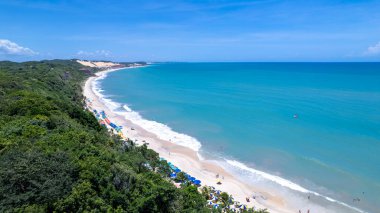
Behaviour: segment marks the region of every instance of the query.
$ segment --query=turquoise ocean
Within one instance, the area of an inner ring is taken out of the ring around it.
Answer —
[[[176,142],[198,151],[201,156],[218,160],[227,169],[243,180],[257,184],[264,184],[284,195],[294,198],[294,204],[313,209],[325,208],[332,212],[380,212],[380,63],[156,63],[146,67],[121,70],[109,73],[96,83],[96,87],[116,112],[124,113],[130,119],[165,138],[176,138]]]

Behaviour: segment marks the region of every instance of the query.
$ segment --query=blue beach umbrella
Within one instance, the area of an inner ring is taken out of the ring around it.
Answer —
[[[182,171],[181,170],[177,168],[176,169],[175,167],[174,172],[178,173]]]
[[[199,180],[195,180],[192,182],[196,185],[200,185],[201,183],[201,181]]]

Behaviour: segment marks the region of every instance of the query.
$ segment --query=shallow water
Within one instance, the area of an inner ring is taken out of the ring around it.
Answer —
[[[226,164],[247,177],[249,167],[269,175],[265,179],[276,177],[272,180],[284,187],[301,192],[315,192],[368,212],[376,212],[380,207],[380,203],[376,202],[380,196],[380,63],[163,63],[142,68],[130,69],[110,73],[99,85],[107,97],[122,105],[116,105],[117,110],[123,110],[123,104],[128,104],[124,109],[133,110],[134,119],[157,133],[166,133],[161,136],[198,150],[201,144],[200,153],[210,153],[214,158],[227,159]],[[353,198],[360,198],[360,201],[353,202]],[[176,132],[185,134],[174,134],[169,127]]]

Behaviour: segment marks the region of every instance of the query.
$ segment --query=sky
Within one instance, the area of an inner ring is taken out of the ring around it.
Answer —
[[[365,61],[380,61],[380,0],[299,0],[282,1],[278,0],[140,0],[87,0],[0,0],[0,60],[22,61],[48,59],[70,59],[75,58],[91,60],[130,61],[192,61],[206,62],[210,61],[221,62],[245,61],[249,62],[286,61],[342,61],[346,62]]]

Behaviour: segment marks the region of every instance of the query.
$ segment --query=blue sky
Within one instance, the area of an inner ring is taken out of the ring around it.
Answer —
[[[28,60],[60,58],[72,58],[129,61],[143,60],[148,61],[380,61],[380,1],[322,0],[318,1],[304,0],[300,1],[260,0],[251,1],[203,0],[180,0],[176,1],[154,0],[141,1],[98,0],[89,1],[81,0],[50,1],[32,0],[0,0],[0,60]]]

